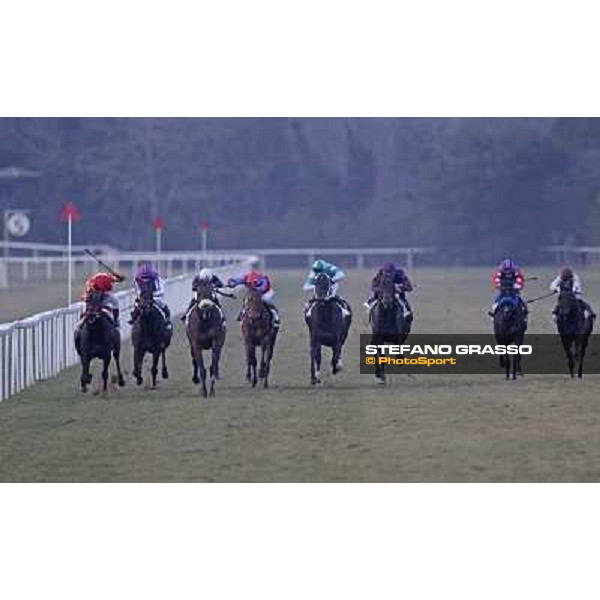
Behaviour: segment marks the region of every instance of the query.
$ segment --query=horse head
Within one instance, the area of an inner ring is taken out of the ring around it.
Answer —
[[[146,285],[140,289],[139,301],[139,305],[142,316],[147,316],[153,311],[154,307],[154,296],[152,286]]]
[[[104,303],[105,296],[103,292],[99,291],[93,291],[88,294],[86,301],[86,320],[89,324],[94,322],[103,315],[105,310]]]
[[[560,320],[566,321],[574,319],[578,315],[579,309],[579,304],[575,295],[572,289],[565,288],[561,288],[558,298],[557,305],[557,315]]]
[[[381,273],[378,279],[376,292],[378,298],[385,309],[390,309],[395,305],[396,295],[396,291],[393,276],[389,273]]]
[[[262,294],[258,289],[249,288],[246,292],[244,304],[245,309],[244,312],[246,318],[250,321],[257,321],[265,317],[265,314],[268,318],[268,313],[266,312],[264,304],[262,300]]]
[[[330,296],[332,288],[332,282],[330,277],[324,272],[321,272],[316,275],[315,280],[314,289],[315,287],[315,295],[316,299],[321,300],[325,300]]]

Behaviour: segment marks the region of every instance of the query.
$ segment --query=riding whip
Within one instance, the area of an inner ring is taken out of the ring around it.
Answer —
[[[126,277],[116,272],[110,267],[100,259],[92,252],[88,249],[84,249],[84,252],[91,257],[101,266],[120,281],[125,281]]]

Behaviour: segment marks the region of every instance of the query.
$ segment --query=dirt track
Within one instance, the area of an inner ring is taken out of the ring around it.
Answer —
[[[273,387],[268,391],[248,389],[243,379],[242,349],[235,319],[238,304],[230,303],[230,327],[222,373],[215,401],[201,401],[190,379],[187,349],[179,336],[170,357],[171,377],[155,391],[129,386],[106,397],[81,394],[77,390],[77,371],[71,370],[0,405],[0,481],[595,481],[600,480],[600,375],[573,382],[565,376],[528,376],[515,383],[506,383],[501,376],[395,376],[387,388],[374,387],[371,379],[358,373],[358,335],[366,326],[361,306],[370,274],[353,271],[343,290],[355,308],[356,322],[345,355],[346,371],[317,389],[309,387],[307,341],[302,315],[301,272],[274,274],[284,321],[273,370]],[[417,313],[416,330],[423,332],[486,332],[490,326],[485,314],[490,302],[489,272],[482,270],[448,271],[422,269],[414,275],[417,288],[412,299]],[[550,332],[549,302],[532,305],[531,331]],[[583,273],[590,301],[599,308],[600,278]],[[542,285],[535,282],[529,294],[536,296]],[[548,270],[535,273],[548,277]]]

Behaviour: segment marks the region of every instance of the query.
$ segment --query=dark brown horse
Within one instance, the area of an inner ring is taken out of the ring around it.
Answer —
[[[103,362],[102,372],[103,391],[107,392],[108,379],[111,356],[114,358],[117,370],[117,380],[119,386],[125,386],[125,381],[121,371],[120,360],[120,352],[121,346],[120,333],[109,310],[104,305],[104,294],[100,292],[92,292],[86,302],[85,316],[81,327],[76,330],[74,339],[76,350],[80,358],[82,367],[80,382],[82,392],[87,392],[87,388],[93,379],[90,370],[91,361],[96,358]]]
[[[226,335],[226,327],[223,313],[213,299],[213,284],[208,281],[198,283],[196,294],[196,301],[187,318],[186,331],[190,344],[193,369],[193,382],[201,384],[201,394],[205,399],[210,393],[211,397],[215,395],[215,383],[219,376],[219,362]],[[208,392],[206,382],[207,375],[202,352],[207,350],[211,351],[210,378],[210,386]]]
[[[143,384],[142,367],[145,354],[148,353],[152,355],[151,375],[152,379],[152,388],[156,387],[159,359],[162,358],[162,379],[168,379],[168,373],[166,358],[166,350],[171,343],[172,331],[168,326],[165,316],[154,300],[153,291],[148,285],[140,289],[139,308],[139,314],[132,328],[132,341],[134,352],[134,365],[132,373],[138,385]]]
[[[589,340],[594,324],[594,317],[582,304],[571,289],[562,288],[559,294],[556,313],[557,319],[557,327],[566,356],[571,377],[575,375],[575,362],[577,362],[577,374],[579,378],[583,378],[583,364]]]
[[[259,378],[263,380],[264,389],[268,387],[268,379],[278,331],[274,325],[272,311],[263,303],[261,291],[252,289],[247,289],[241,325],[246,355],[246,379],[255,387]],[[256,350],[258,346],[261,350],[260,366],[257,374],[257,365]]]
[[[405,319],[403,309],[397,296],[397,291],[391,273],[381,273],[377,279],[375,292],[376,300],[369,313],[369,318],[372,330],[372,344],[390,343],[403,344],[409,334],[411,324]],[[376,363],[375,378],[376,382],[384,384],[386,380],[384,366]]]
[[[341,306],[331,294],[332,282],[328,275],[320,272],[315,279],[315,288],[314,303],[305,310],[305,321],[309,329],[310,341],[310,363],[311,385],[321,384],[321,377],[320,373],[322,356],[322,345],[332,349],[331,367],[333,376],[341,370],[341,354],[343,345],[347,337],[351,321],[349,317],[345,318]]]

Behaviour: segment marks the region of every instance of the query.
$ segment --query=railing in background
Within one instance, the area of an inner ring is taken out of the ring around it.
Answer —
[[[593,265],[597,266],[600,262],[600,247],[593,246],[552,245],[543,248],[544,251],[554,254],[556,263],[563,264]]]
[[[355,267],[361,269],[365,266],[365,258],[370,256],[385,257],[389,259],[401,256],[408,270],[414,270],[417,256],[435,253],[435,249],[428,247],[370,247],[368,248],[291,248],[269,249],[251,249],[246,252],[259,256],[261,267],[265,269],[269,257],[305,257],[307,267],[312,264],[316,258],[334,259],[341,257],[352,256],[355,260]]]
[[[102,260],[118,271],[128,276],[132,276],[141,262],[146,261],[152,262],[166,278],[197,270],[202,266],[220,267],[243,259],[252,253],[192,252],[179,252],[163,253],[159,256],[154,253],[128,253],[109,252],[99,254]],[[0,289],[31,283],[59,280],[66,281],[68,272],[66,259],[61,256],[38,256],[34,257],[12,257],[0,261]],[[98,270],[97,263],[87,254],[73,255],[72,262],[73,266],[72,281],[84,281],[89,275]],[[258,263],[260,257],[254,256]]]
[[[0,400],[4,400],[39,381],[54,377],[63,370],[79,362],[74,346],[73,339],[76,326],[83,307],[82,303],[75,303],[69,307],[44,312],[22,320],[0,326]],[[174,317],[184,312],[191,296],[191,282],[194,274],[186,274],[165,280],[165,300],[169,305]],[[216,266],[214,270],[226,278],[239,275],[249,269],[250,265],[258,259],[254,255],[238,255],[236,260],[227,264]],[[127,322],[135,297],[133,290],[126,290],[116,294],[122,315],[121,324],[121,335],[124,340],[130,337],[131,329]],[[206,257],[206,266],[214,262]]]

